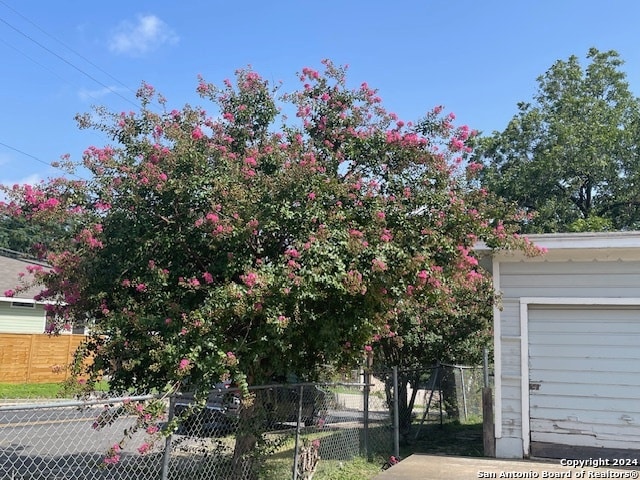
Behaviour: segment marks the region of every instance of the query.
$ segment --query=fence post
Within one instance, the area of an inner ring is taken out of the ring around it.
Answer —
[[[487,348],[484,348],[483,353],[483,366],[484,386],[485,388],[489,387],[489,359],[488,357],[489,353]]]
[[[430,407],[433,399],[434,393],[436,386],[436,382],[438,382],[439,368],[435,367],[437,368],[432,368],[432,371],[428,386],[430,385],[430,392],[428,400],[426,404],[420,424],[417,429],[415,434],[414,441],[418,439],[420,432],[424,424],[428,417]]]
[[[394,366],[392,371],[393,375],[393,398],[394,406],[393,404],[394,424],[394,454],[396,458],[399,458],[399,405],[398,382],[398,370],[397,366]]]
[[[303,393],[304,386],[300,384],[299,390],[298,409],[297,418],[295,439],[294,456],[294,463],[292,471],[292,479],[297,480],[299,475],[298,469],[299,459],[299,448],[301,428],[302,415],[303,401]]]
[[[369,459],[369,405],[370,383],[370,371],[368,367],[364,371],[364,381],[363,404],[363,449],[365,458]]]
[[[31,373],[32,371],[35,346],[34,344],[36,335],[32,334],[30,337],[30,341],[29,348],[27,369],[25,383],[29,383],[31,380]]]
[[[369,394],[371,382],[371,368],[373,364],[373,356],[371,352],[367,352],[366,363],[364,369],[364,393],[362,397],[364,415],[363,422],[364,426],[362,438],[362,448],[365,458],[369,461]]]
[[[484,387],[482,393],[483,427],[483,441],[484,455],[488,457],[495,457],[495,424],[493,406],[493,399],[492,390],[489,383],[489,370],[488,349],[484,348],[483,366],[484,370]]]
[[[73,360],[72,355],[72,346],[73,334],[70,334],[68,340],[67,346],[66,365],[71,365]],[[67,368],[64,371],[64,379],[66,380],[69,378],[70,374],[70,370],[71,369]]]
[[[169,473],[169,466],[171,454],[172,431],[170,431],[167,436],[165,440],[165,447],[163,453],[163,457],[161,471],[161,480],[167,480]],[[167,421],[169,425],[172,423],[174,416],[176,397],[174,393],[169,396],[169,408]]]
[[[459,367],[460,372],[461,384],[462,392],[463,404],[463,408],[465,423],[468,419],[468,408],[467,404],[466,387],[464,375],[464,370],[462,366]]]
[[[438,376],[438,384],[439,400],[439,404],[440,411],[439,409],[440,426],[443,427],[443,407],[444,409],[443,401],[442,378],[445,374],[444,368],[442,364],[438,361],[437,368],[440,373]]]

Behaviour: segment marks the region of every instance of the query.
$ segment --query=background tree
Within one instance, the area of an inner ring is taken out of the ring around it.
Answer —
[[[640,197],[638,144],[640,121],[640,108],[638,100],[630,91],[625,74],[621,69],[623,62],[615,51],[601,52],[592,47],[587,54],[587,65],[583,68],[575,55],[565,61],[559,60],[543,75],[538,78],[538,90],[533,103],[518,103],[518,111],[505,130],[481,139],[476,158],[486,166],[481,175],[482,185],[537,216],[523,223],[524,231],[533,232],[632,229],[640,227]]]
[[[37,255],[41,249],[41,245],[49,244],[57,234],[61,227],[60,225],[38,225],[31,221],[24,218],[7,215],[2,215],[0,218],[0,247],[26,254]]]
[[[221,89],[201,81],[197,90],[219,108],[212,118],[201,107],[155,113],[150,104],[156,98],[163,108],[166,102],[146,84],[139,90],[142,112],[117,114],[102,110],[79,118],[81,126],[98,128],[112,137],[117,146],[91,147],[84,154],[84,165],[94,174],[91,182],[52,181],[39,187],[14,192],[4,211],[36,221],[53,219],[70,226],[45,256],[53,268],[38,275],[59,322],[88,317],[96,322],[84,353],[93,357],[89,372],[96,376],[108,371],[113,388],[160,388],[177,384],[204,391],[222,378],[233,377],[241,386],[261,384],[283,374],[295,374],[301,379],[314,380],[325,365],[349,366],[362,360],[364,352],[379,347],[383,338],[394,339],[399,328],[428,339],[421,347],[454,352],[464,349],[465,337],[487,334],[486,317],[479,321],[466,308],[493,301],[485,287],[488,275],[479,268],[471,247],[480,239],[501,247],[527,247],[526,242],[512,235],[506,221],[497,220],[485,190],[468,190],[462,166],[471,132],[452,125],[453,116],[434,111],[419,130],[383,109],[375,92],[367,84],[349,90],[342,70],[325,61],[325,73],[306,68],[299,74],[304,87],[281,98],[286,110],[295,111],[298,120],[278,125],[278,104],[272,88],[252,70],[242,70]],[[236,452],[247,453],[258,438],[244,435]]]

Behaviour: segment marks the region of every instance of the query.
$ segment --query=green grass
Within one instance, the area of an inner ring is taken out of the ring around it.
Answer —
[[[324,480],[368,480],[380,473],[383,460],[375,462],[369,462],[365,459],[361,457],[357,457],[347,462],[337,461],[328,461],[320,462],[316,473],[313,479]]]
[[[23,398],[27,399],[36,398],[56,398],[61,388],[61,384],[57,383],[27,384],[14,384],[0,383],[0,399],[18,399]]]
[[[0,383],[0,400],[5,399],[51,399],[60,398],[63,387],[63,383],[24,383],[18,384]],[[96,390],[103,391],[108,391],[108,384],[105,382],[101,382],[96,385]],[[72,398],[71,394],[62,396]]]
[[[339,460],[334,458],[336,454],[340,455],[340,452],[332,451],[333,458],[323,458],[323,449],[321,446],[321,456],[313,480],[368,480],[381,472],[381,467],[385,460],[381,457],[376,457],[370,462],[364,458],[360,457]],[[292,461],[294,457],[294,438],[289,438],[278,451],[268,457],[259,477],[264,480],[278,480],[291,477]],[[322,431],[303,435],[303,441],[310,442],[317,439],[321,442],[330,442],[344,432],[338,431]]]
[[[442,425],[431,422],[424,425],[418,438],[414,438],[415,432],[401,445],[400,454],[401,458],[405,458],[415,453],[422,453],[440,455],[470,456],[477,457],[483,456],[482,423],[476,418],[470,422],[462,424],[458,422],[446,422]],[[370,428],[369,439],[373,457],[368,460],[359,456],[348,460],[337,460],[321,458],[313,480],[368,480],[380,473],[383,465],[390,455],[389,442],[392,433],[388,426]],[[268,480],[277,480],[290,477],[294,445],[292,440],[283,445],[279,451],[268,458],[261,478]],[[306,440],[320,439],[323,443],[329,441],[331,436],[338,434],[334,432],[321,432],[305,436]]]

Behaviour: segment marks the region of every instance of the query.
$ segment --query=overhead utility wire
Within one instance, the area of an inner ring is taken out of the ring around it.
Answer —
[[[5,20],[0,17],[0,21],[10,28],[26,38],[65,63],[90,79],[113,93],[137,108],[140,108],[140,105],[125,97],[115,90],[94,77],[44,45],[31,37],[16,27],[15,27]]]
[[[35,156],[17,148],[0,141],[0,146],[7,148],[23,155],[32,158],[38,162],[50,167],[56,168],[81,180],[88,181],[87,179],[77,175],[78,174],[68,172],[60,167],[56,167],[50,163],[43,160]]]
[[[0,142],[0,145],[10,149],[21,154],[29,157],[35,160],[48,166],[52,166],[47,162],[35,156],[9,145],[2,142]]]
[[[108,72],[74,49],[61,40],[46,31],[41,27],[30,19],[13,8],[4,1],[0,0],[0,3],[17,15],[33,26],[45,35],[59,43],[74,54],[110,78],[133,94],[137,93],[117,78],[112,75]]]
[[[26,58],[50,73],[64,82],[68,81],[52,70],[31,57],[11,44],[0,38],[0,42],[11,48]],[[46,165],[57,169],[69,175],[69,171],[42,160],[35,156],[17,148],[0,141],[0,145],[26,156]],[[86,180],[86,179],[75,174],[70,174],[82,180]],[[87,95],[97,101],[99,100],[89,94]]]
[[[12,45],[5,40],[0,37],[0,42],[12,49],[32,62],[64,82],[66,83],[70,82],[64,78],[53,70],[41,63],[13,45]],[[97,101],[95,97],[88,95],[92,98]]]

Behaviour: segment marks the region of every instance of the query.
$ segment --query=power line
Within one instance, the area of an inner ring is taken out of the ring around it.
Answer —
[[[21,150],[15,147],[9,145],[2,142],[0,142],[0,145],[26,156],[27,156],[39,162],[48,166],[52,166],[51,164],[35,156]]]
[[[38,61],[27,54],[13,45],[12,45],[5,40],[0,37],[0,41],[8,47],[14,50],[29,60],[43,69],[47,71],[54,76],[66,83],[69,80],[67,80],[54,71]],[[98,100],[94,98],[96,101]]]
[[[0,4],[4,5],[8,9],[23,19],[45,35],[54,40],[96,69],[110,78],[136,96],[136,92],[121,81],[80,53],[75,50],[64,42],[46,31],[30,19],[13,8],[3,1],[0,0]]]
[[[12,49],[32,62],[48,72],[59,79],[63,82],[68,84],[72,84],[68,79],[64,78],[52,69],[41,63],[18,48],[4,40],[5,39],[0,38],[0,42]],[[85,92],[82,94],[93,99],[97,104],[101,101],[90,93],[92,92]],[[77,88],[81,85],[76,84]]]
[[[125,97],[115,90],[83,70],[49,48],[28,35],[2,18],[0,18],[0,21],[16,32],[37,45],[41,48],[65,63],[85,76],[101,86],[105,88],[136,108],[140,108],[140,105]]]
[[[35,156],[17,148],[0,141],[0,145],[11,150],[21,154],[30,158],[49,167],[56,168],[61,171],[65,173],[73,176],[81,180],[88,181],[88,180],[76,174],[68,172],[65,170],[41,159]]]
[[[0,21],[16,32],[35,44],[47,52],[65,63],[91,80],[135,107],[140,108],[139,104],[132,101],[121,94],[113,88],[105,84],[73,63],[51,49],[36,40],[1,17]],[[48,37],[54,40],[96,69],[110,78],[130,92],[136,94],[131,88],[62,41],[46,31],[34,22],[13,8],[5,2],[0,0],[0,4],[33,26],[38,30]],[[81,180],[88,181],[88,180],[76,174],[69,172],[62,168],[56,166],[18,148],[12,146],[0,141],[0,145],[32,159],[44,165],[58,169],[68,175],[71,175]],[[15,47],[4,40],[0,38],[1,42],[13,49],[34,63],[66,83],[69,82],[52,70]],[[85,94],[99,103],[99,100],[89,93]]]
[[[37,161],[50,167],[55,168],[65,173],[73,176],[79,179],[87,181],[86,179],[75,174],[69,172],[48,162],[42,160],[35,156],[17,148],[0,141],[0,145]],[[5,41],[4,39],[0,38],[0,42],[13,49],[22,55],[26,58],[50,73],[64,82],[68,81],[52,70],[31,57],[14,46]],[[86,94],[97,102],[99,101],[89,93]]]

